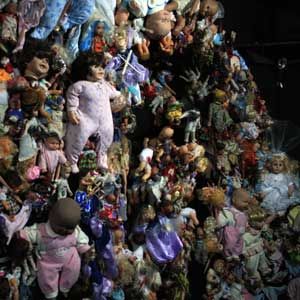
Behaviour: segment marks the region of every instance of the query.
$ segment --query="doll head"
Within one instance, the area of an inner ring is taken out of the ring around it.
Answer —
[[[214,262],[213,267],[214,269],[217,274],[220,275],[224,274],[224,272],[226,268],[226,264],[224,260],[222,259],[218,259]]]
[[[44,140],[44,143],[47,149],[52,150],[50,151],[55,151],[60,149],[61,141],[59,135],[55,132],[49,132]]]
[[[201,1],[200,10],[200,14],[203,16],[213,16],[218,12],[219,6],[217,1],[215,0],[203,0],[205,1]]]
[[[75,60],[72,65],[72,79],[74,82],[82,80],[96,81],[100,80],[104,78],[103,59],[103,55],[100,53],[94,53],[84,52],[79,55]]]
[[[126,26],[120,26],[115,30],[114,37],[115,45],[117,49],[121,52],[125,51],[127,48],[128,38],[127,34],[127,30]]]
[[[66,164],[62,166],[61,169],[60,173],[61,177],[66,179],[69,178],[69,177],[71,173],[71,166],[68,164]]]
[[[69,198],[64,198],[58,200],[54,205],[50,211],[49,216],[49,222],[52,230],[57,234],[65,236],[66,235],[72,234],[76,227],[79,223],[81,218],[81,214],[80,207],[73,199]]]
[[[251,201],[251,197],[248,192],[244,189],[243,188],[239,188],[239,189],[234,190],[232,197],[232,203],[235,208],[242,211],[247,209]]]
[[[206,187],[202,188],[202,198],[205,203],[210,204],[217,208],[223,208],[225,205],[225,194],[223,189],[222,188],[214,187]]]
[[[159,140],[163,141],[164,140],[172,138],[173,134],[174,134],[174,130],[171,127],[167,126],[165,127],[160,131],[159,135],[158,139],[159,137]]]
[[[284,173],[288,172],[289,168],[288,164],[288,160],[287,156],[283,153],[278,153],[280,154],[274,154],[270,160],[270,171],[275,174]]]
[[[147,35],[152,39],[158,40],[166,36],[171,32],[172,26],[171,18],[171,14],[169,11],[165,10],[161,10],[157,12],[146,17],[145,27],[147,30]]]
[[[27,88],[21,95],[21,106],[22,110],[27,118],[29,118],[29,119],[38,114],[38,111],[42,106],[45,101],[46,96],[44,90],[40,88],[39,89]]]

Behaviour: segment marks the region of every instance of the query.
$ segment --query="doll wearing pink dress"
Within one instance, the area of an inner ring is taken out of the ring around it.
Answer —
[[[54,179],[54,176],[58,165],[61,164],[66,164],[67,160],[64,153],[61,149],[61,141],[57,133],[53,132],[48,134],[44,141],[44,142],[41,146],[40,151],[39,160],[38,164],[40,168],[42,173],[48,172],[48,174],[50,174],[51,179]]]
[[[36,248],[38,256],[37,265],[37,277],[40,288],[46,299],[55,300],[59,291],[66,295],[78,279],[80,273],[81,259],[79,254],[85,253],[91,248],[88,244],[88,237],[83,233],[78,225],[80,218],[80,208],[74,200],[69,198],[65,198],[57,201],[50,212],[48,223],[35,224],[30,227],[26,227],[21,232],[21,236],[30,242]]]

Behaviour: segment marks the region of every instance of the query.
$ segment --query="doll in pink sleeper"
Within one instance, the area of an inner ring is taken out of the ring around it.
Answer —
[[[84,53],[75,60],[72,66],[72,72],[76,82],[69,87],[67,94],[67,107],[69,123],[68,124],[65,138],[66,142],[65,152],[68,159],[71,163],[71,167],[73,174],[79,171],[77,164],[80,155],[89,137],[93,135],[97,137],[97,141],[96,150],[98,154],[97,162],[98,168],[107,168],[107,151],[113,140],[113,134],[114,128],[112,115],[111,100],[114,103],[118,102],[120,103],[125,102],[124,98],[119,91],[118,91],[104,79],[104,70],[102,67],[103,55],[89,54]],[[117,107],[120,111],[121,106]]]
[[[35,224],[30,227],[25,227],[21,232],[21,237],[26,239],[36,248],[38,257],[37,264],[37,277],[40,288],[46,299],[55,300],[60,290],[66,296],[71,288],[77,281],[80,273],[81,259],[79,254],[87,254],[90,249],[88,238],[78,225],[81,217],[79,205],[72,198],[64,198],[58,200],[50,211],[49,218],[47,223]]]
[[[44,143],[41,145],[40,150],[39,160],[38,164],[41,170],[41,173],[46,173],[47,171],[49,175],[51,179],[56,179],[54,178],[57,167],[60,164],[66,164],[67,160],[64,153],[61,149],[61,141],[57,133],[55,132],[49,132],[44,140]]]

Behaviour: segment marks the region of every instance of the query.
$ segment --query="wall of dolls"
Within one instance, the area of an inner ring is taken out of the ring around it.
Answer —
[[[300,210],[299,163],[293,155],[300,143],[300,129],[291,122],[272,118],[268,107],[273,100],[266,98],[257,82],[251,65],[236,44],[239,32],[225,26],[227,13],[226,3],[214,0],[2,0],[0,4],[0,300],[59,300],[63,299],[82,300],[196,300],[246,299],[265,300],[300,299]]]

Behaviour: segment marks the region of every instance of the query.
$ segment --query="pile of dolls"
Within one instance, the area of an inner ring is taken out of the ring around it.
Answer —
[[[300,130],[287,122],[273,120],[268,113],[267,105],[246,62],[235,47],[236,34],[223,28],[224,6],[215,0],[2,0],[0,4],[0,300],[81,299],[105,300],[266,299],[300,299],[300,200],[298,164],[288,152],[300,142]]]

